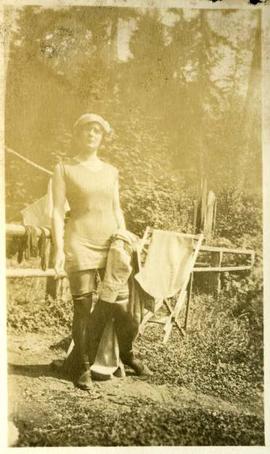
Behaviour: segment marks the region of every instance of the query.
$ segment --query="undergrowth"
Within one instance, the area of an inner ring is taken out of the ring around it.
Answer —
[[[183,338],[175,327],[167,345],[162,343],[163,333],[162,328],[154,324],[148,324],[143,335],[138,338],[135,345],[137,352],[154,372],[153,378],[148,379],[157,384],[172,384],[182,386],[208,394],[217,396],[230,400],[257,400],[263,389],[263,321],[262,288],[261,281],[254,280],[252,275],[234,282],[228,290],[224,290],[218,298],[210,294],[194,294],[190,310],[188,334]],[[28,278],[23,284],[17,281],[10,282],[9,286],[8,325],[10,336],[14,332],[26,332],[55,333],[62,332],[64,337],[70,334],[72,318],[72,302],[70,298],[62,301],[56,301],[51,298],[45,299],[45,288],[42,282],[33,289],[32,282]]]

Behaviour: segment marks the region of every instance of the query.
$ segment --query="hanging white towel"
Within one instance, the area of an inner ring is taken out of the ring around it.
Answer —
[[[189,267],[193,254],[193,239],[188,237],[184,237],[175,232],[157,230],[153,230],[152,238],[147,255],[145,263],[135,278],[139,283],[143,290],[156,299],[162,299],[174,296],[181,288],[187,276],[190,271]]]

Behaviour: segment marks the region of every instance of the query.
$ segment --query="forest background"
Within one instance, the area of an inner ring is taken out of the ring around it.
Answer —
[[[218,236],[239,238],[244,233],[257,233],[261,219],[252,210],[261,206],[261,110],[260,87],[261,67],[260,44],[261,24],[260,11],[214,10],[150,10],[123,8],[72,7],[53,10],[39,7],[25,7],[20,10],[7,10],[7,14],[17,20],[10,37],[7,65],[5,144],[52,171],[57,161],[74,151],[70,148],[72,125],[80,114],[89,111],[100,113],[110,122],[115,132],[110,142],[104,145],[102,156],[120,169],[122,202],[129,228],[140,234],[146,225],[173,229],[190,230],[192,221],[192,200],[197,196],[202,177],[207,177],[208,187],[216,193],[219,205],[217,222]],[[21,209],[47,191],[48,178],[10,155],[6,155],[6,196],[8,221],[18,218]],[[240,213],[242,208],[246,211],[244,217]]]

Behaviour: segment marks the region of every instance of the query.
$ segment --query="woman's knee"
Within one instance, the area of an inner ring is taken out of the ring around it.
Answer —
[[[74,315],[83,316],[89,316],[91,311],[92,305],[92,295],[90,294],[85,294],[81,295],[72,295],[73,301]]]

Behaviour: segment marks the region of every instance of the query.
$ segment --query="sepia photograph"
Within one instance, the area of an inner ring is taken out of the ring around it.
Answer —
[[[4,131],[3,153],[4,191],[4,236],[5,296],[1,303],[5,308],[7,391],[7,426],[9,447],[266,447],[265,333],[264,252],[263,244],[265,143],[267,136],[264,113],[264,63],[270,59],[269,5],[267,1],[198,1],[118,1],[112,2],[7,3],[2,6]]]

